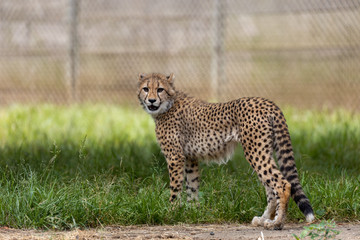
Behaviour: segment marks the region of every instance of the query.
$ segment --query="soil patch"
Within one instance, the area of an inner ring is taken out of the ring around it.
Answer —
[[[248,225],[232,224],[188,225],[184,224],[171,226],[167,225],[163,226],[112,226],[96,229],[92,229],[65,231],[48,231],[12,229],[4,227],[0,228],[0,239],[55,239],[53,240],[62,239],[88,240],[93,239],[211,239],[215,240],[220,239],[262,239],[266,240],[275,239],[294,239],[293,234],[299,235],[303,229],[304,224],[286,224],[284,229],[280,231],[270,231]],[[338,223],[336,229],[341,232],[336,239],[360,239],[360,222],[356,223]]]

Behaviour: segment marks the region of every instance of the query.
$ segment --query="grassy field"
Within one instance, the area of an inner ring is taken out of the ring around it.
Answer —
[[[169,202],[168,177],[165,161],[156,142],[152,119],[138,107],[134,109],[116,106],[90,105],[63,107],[51,105],[43,105],[35,107],[25,106],[4,107],[0,109],[0,225],[18,228],[34,228],[65,229],[79,227],[94,227],[104,225],[125,224],[221,223],[226,222],[250,222],[253,216],[261,214],[266,205],[266,197],[262,186],[244,158],[240,146],[231,162],[226,165],[202,165],[202,179],[199,208],[186,204],[172,211]],[[330,112],[301,111],[289,108],[284,110],[289,125],[302,184],[312,203],[318,219],[334,219],[338,221],[347,221],[360,220],[360,115],[341,110]],[[289,221],[303,221],[304,217],[291,199],[288,217]]]

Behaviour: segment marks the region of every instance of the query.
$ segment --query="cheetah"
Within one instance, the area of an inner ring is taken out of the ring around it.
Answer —
[[[210,103],[188,96],[184,93],[175,89],[174,84],[174,74],[166,75],[155,73],[151,74],[140,74],[138,81],[138,97],[142,106],[154,118],[156,136],[166,160],[170,179],[170,202],[174,202],[181,191],[185,181],[188,202],[198,200],[199,186],[199,161],[214,161],[220,163],[225,163],[229,160],[237,145],[241,143],[245,157],[266,189],[267,201],[267,206],[262,216],[253,218],[252,225],[261,226],[267,229],[281,230],[284,225],[288,203],[291,196],[305,216],[308,222],[312,222],[314,218],[313,209],[300,184],[288,129],[283,113],[273,102],[263,98],[255,97],[245,97],[224,103]],[[273,156],[273,151],[277,159],[278,167]]]

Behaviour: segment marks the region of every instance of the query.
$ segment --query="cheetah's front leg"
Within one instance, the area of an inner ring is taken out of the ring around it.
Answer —
[[[187,201],[189,202],[194,201],[198,201],[199,185],[199,168],[198,161],[196,160],[188,159],[186,162],[185,168],[186,178],[186,183]]]
[[[170,199],[169,199],[171,203],[175,202],[176,199],[178,194],[181,193],[184,177],[184,173],[185,157],[181,155],[173,155],[167,158],[168,169],[169,173],[170,183]]]

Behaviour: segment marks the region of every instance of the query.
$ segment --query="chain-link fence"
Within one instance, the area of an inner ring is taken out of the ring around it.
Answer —
[[[360,0],[200,0],[59,0],[55,1],[41,0],[1,0],[0,5],[0,104],[39,102],[69,103],[94,101],[137,104],[136,89],[138,73],[160,72],[165,73],[175,72],[176,86],[194,96],[209,100],[224,101],[245,96],[260,96],[272,99],[281,105],[289,104],[304,107],[337,106],[360,110]]]

